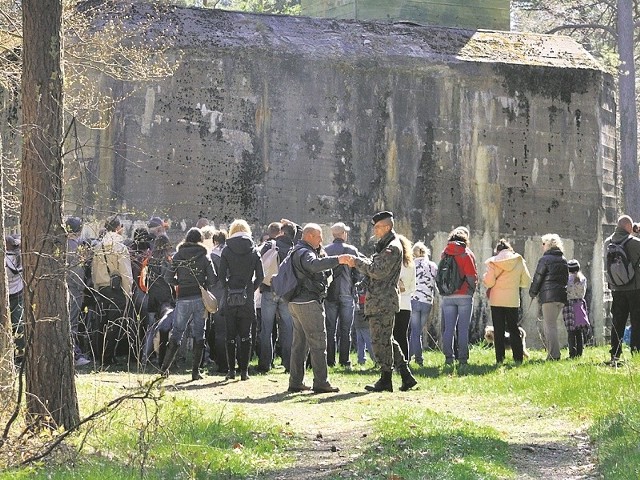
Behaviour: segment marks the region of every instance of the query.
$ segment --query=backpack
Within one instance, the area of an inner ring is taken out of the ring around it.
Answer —
[[[271,285],[273,293],[287,302],[294,298],[297,292],[299,284],[298,278],[296,276],[293,261],[294,253],[302,248],[293,248],[279,266],[278,273],[272,276]]]
[[[438,265],[438,269],[435,280],[437,288],[440,294],[444,296],[451,295],[461,287],[465,279],[461,274],[459,267],[454,256],[444,253]]]
[[[634,265],[631,262],[624,247],[631,240],[630,236],[621,243],[610,242],[607,246],[606,251],[606,273],[608,282],[612,285],[617,286],[623,286],[628,284],[633,280],[635,273]]]
[[[272,281],[273,276],[278,273],[279,269],[280,260],[279,259],[279,251],[275,241],[271,239],[272,244],[271,248],[264,253],[261,257],[261,259],[264,275],[263,283],[270,286]]]

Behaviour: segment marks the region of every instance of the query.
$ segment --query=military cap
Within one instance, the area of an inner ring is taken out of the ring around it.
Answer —
[[[382,211],[373,215],[371,223],[374,225],[378,222],[384,219],[391,218],[393,218],[393,213],[389,211]]]

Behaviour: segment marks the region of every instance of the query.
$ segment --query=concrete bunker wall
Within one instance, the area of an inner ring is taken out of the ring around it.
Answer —
[[[384,208],[395,211],[398,231],[413,240],[425,240],[438,257],[453,226],[469,225],[480,272],[497,239],[506,236],[526,259],[533,274],[540,253],[540,235],[554,231],[565,239],[567,257],[578,257],[590,281],[591,302],[597,338],[601,339],[604,319],[601,247],[604,226],[615,221],[615,105],[610,77],[591,69],[432,60],[418,57],[369,57],[336,50],[335,54],[310,57],[286,49],[272,50],[252,46],[249,42],[236,48],[199,45],[181,49],[180,66],[172,77],[135,90],[118,106],[108,131],[84,133],[97,147],[84,158],[96,181],[95,185],[72,185],[69,194],[80,204],[87,203],[87,192],[111,192],[92,196],[91,206],[98,211],[125,209],[142,219],[153,213],[169,216],[183,231],[203,215],[221,224],[242,216],[258,227],[284,217],[302,223],[312,221],[327,225],[339,220],[353,224],[352,242],[365,247],[370,234],[370,213]],[[532,345],[540,345],[536,326],[537,311],[523,291],[525,322]],[[477,294],[473,338],[478,339],[489,317],[483,289]],[[103,77],[105,88],[132,88]]]

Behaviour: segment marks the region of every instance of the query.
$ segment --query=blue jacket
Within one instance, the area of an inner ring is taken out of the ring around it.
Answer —
[[[329,294],[327,300],[333,301],[337,301],[337,297],[342,296],[352,296],[354,293],[354,275],[358,270],[352,269],[346,265],[339,265],[333,269],[333,280],[329,288]],[[347,243],[342,239],[336,238],[333,242],[325,247],[325,251],[328,256],[334,256],[342,254],[350,254],[360,258],[361,255],[357,248]]]

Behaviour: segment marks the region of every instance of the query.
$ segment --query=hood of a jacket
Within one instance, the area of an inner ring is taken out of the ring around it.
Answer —
[[[195,243],[185,242],[178,246],[178,250],[184,258],[196,258],[202,256],[207,256],[207,249],[201,243]]]
[[[464,243],[457,241],[450,241],[445,248],[444,253],[454,256],[463,255],[466,251],[466,246]]]
[[[548,255],[561,257],[564,255],[562,251],[558,248],[556,247],[552,247],[545,251],[543,255]]]
[[[616,227],[616,228],[613,235],[612,234],[611,241],[614,243],[620,243],[626,239],[630,235],[627,231],[620,227]]]
[[[251,252],[254,247],[254,243],[247,233],[241,232],[243,233],[235,234],[226,240],[226,247],[230,249],[234,254],[239,255],[247,254]]]
[[[496,267],[506,271],[511,271],[519,265],[522,260],[521,255],[506,249],[501,251],[495,256],[488,259],[485,263],[488,264],[493,263]]]

